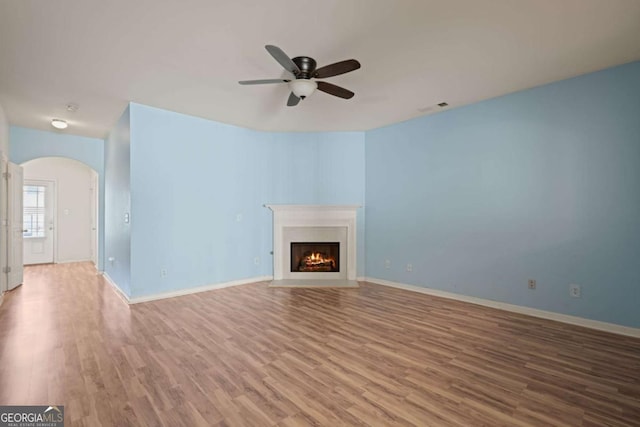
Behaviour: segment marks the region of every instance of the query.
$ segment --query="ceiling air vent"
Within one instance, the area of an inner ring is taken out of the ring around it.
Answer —
[[[446,102],[442,102],[435,105],[428,106],[420,108],[418,108],[418,111],[422,113],[430,113],[436,111],[439,107],[440,109],[448,107],[450,105]]]

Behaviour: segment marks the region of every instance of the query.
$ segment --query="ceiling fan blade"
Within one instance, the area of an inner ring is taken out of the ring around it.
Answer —
[[[287,102],[287,106],[295,106],[300,102],[300,98],[296,96],[292,91]]]
[[[291,58],[284,53],[281,49],[276,46],[270,45],[266,45],[265,48],[274,58],[278,62],[284,67],[284,69],[295,75],[299,74],[300,70],[297,65],[293,62]]]
[[[264,79],[260,80],[253,80],[239,81],[238,83],[242,85],[250,85],[263,84],[282,83],[286,83],[290,81],[291,80],[281,79]]]
[[[348,90],[339,86],[327,82],[321,81],[317,81],[317,89],[326,93],[339,97],[346,99],[350,99],[354,96],[354,92]]]
[[[361,66],[357,60],[353,59],[347,60],[331,64],[317,69],[314,75],[315,78],[325,78],[334,76],[350,72],[359,69]]]

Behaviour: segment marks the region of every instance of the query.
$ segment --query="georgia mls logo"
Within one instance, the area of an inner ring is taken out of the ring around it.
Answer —
[[[0,406],[0,427],[64,427],[64,406]]]
[[[44,412],[45,414],[51,411],[55,411],[59,414],[62,414],[62,411],[57,407],[59,406],[49,406]]]

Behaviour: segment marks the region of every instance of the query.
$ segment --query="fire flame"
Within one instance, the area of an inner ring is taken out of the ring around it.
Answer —
[[[300,264],[301,269],[312,271],[330,271],[336,267],[336,263],[335,258],[331,257],[319,252],[313,252],[305,256],[302,260]]]
[[[307,262],[314,264],[319,263],[330,262],[334,261],[333,258],[324,258],[324,257],[321,253],[313,252],[312,254],[306,257]]]

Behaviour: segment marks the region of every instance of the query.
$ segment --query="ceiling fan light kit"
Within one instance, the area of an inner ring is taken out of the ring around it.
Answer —
[[[247,85],[281,83],[287,83],[291,92],[287,102],[287,106],[295,106],[302,100],[313,94],[316,89],[337,97],[345,99],[349,99],[353,97],[354,93],[342,87],[323,81],[316,81],[311,79],[321,79],[347,73],[358,69],[361,67],[360,63],[354,59],[345,60],[316,69],[317,63],[313,58],[304,56],[296,57],[292,59],[276,46],[266,44],[265,48],[272,56],[283,68],[294,76],[294,79],[264,79],[258,80],[238,81],[242,85]]]
[[[299,98],[304,99],[309,96],[315,91],[318,86],[316,82],[312,80],[301,79],[297,79],[289,82],[289,86],[292,92]]]

